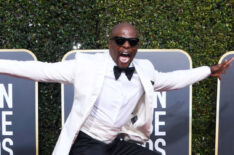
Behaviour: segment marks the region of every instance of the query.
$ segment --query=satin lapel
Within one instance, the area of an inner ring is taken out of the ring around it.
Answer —
[[[147,79],[146,75],[144,75],[142,67],[137,62],[133,61],[133,64],[138,75],[140,79],[146,94],[150,94],[151,90],[150,92],[151,84],[150,79]]]
[[[97,64],[96,65],[95,70],[95,75],[96,75],[93,80],[95,80],[95,85],[93,86],[89,101],[90,105],[90,107],[88,113],[90,113],[96,101],[98,96],[99,96],[103,83],[107,67],[107,62],[106,58],[107,54],[99,54],[101,55],[97,55],[97,61],[93,63]]]
[[[96,80],[96,84],[94,88],[93,93],[96,97],[98,96],[101,90],[103,83],[107,67],[107,54],[101,54],[98,59],[97,66],[96,70],[97,76],[95,79]],[[99,62],[100,65],[98,65]]]
[[[152,103],[153,95],[152,85],[150,81],[150,79],[148,79],[146,75],[144,75],[143,69],[140,64],[135,61],[133,61],[133,64],[136,70],[136,71],[138,74],[144,89],[145,93],[145,103],[144,101],[146,109],[145,113],[147,120],[150,116],[151,118],[151,112],[149,111],[152,107]],[[142,65],[144,65],[143,63]]]

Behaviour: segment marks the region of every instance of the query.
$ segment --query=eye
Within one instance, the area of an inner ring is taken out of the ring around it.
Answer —
[[[136,46],[138,44],[139,40],[138,38],[133,38],[135,39],[128,39],[129,44],[132,46]]]
[[[119,46],[123,45],[126,41],[126,39],[122,38],[116,38],[115,40],[116,44],[120,45]]]

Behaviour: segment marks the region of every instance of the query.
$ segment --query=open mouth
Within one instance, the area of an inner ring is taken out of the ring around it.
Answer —
[[[120,62],[123,63],[128,63],[130,61],[130,57],[131,55],[130,54],[125,52],[121,52],[119,58]]]

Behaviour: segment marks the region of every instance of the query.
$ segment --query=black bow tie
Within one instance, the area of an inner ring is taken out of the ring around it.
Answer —
[[[132,77],[135,70],[135,67],[123,68],[117,67],[119,66],[114,66],[113,70],[114,70],[115,79],[117,80],[120,76],[121,74],[121,72],[125,72],[126,75],[129,81],[130,81]]]

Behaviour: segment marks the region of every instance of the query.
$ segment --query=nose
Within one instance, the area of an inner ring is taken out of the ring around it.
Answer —
[[[125,48],[130,48],[131,46],[128,41],[125,41],[123,45],[121,46]]]

